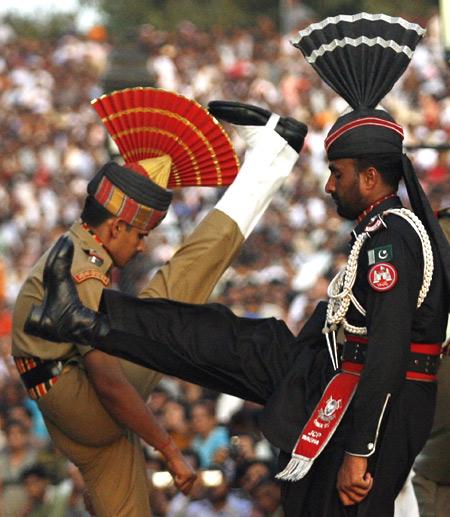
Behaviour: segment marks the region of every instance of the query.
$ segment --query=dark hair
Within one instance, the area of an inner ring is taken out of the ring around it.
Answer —
[[[19,408],[23,410],[30,419],[33,419],[33,414],[31,410],[26,406],[22,404],[11,405],[7,410],[7,415],[10,415],[12,410]]]
[[[21,473],[20,478],[22,482],[26,480],[27,478],[31,476],[35,476],[41,479],[50,479],[50,476],[47,470],[44,465],[40,464],[35,464],[27,468]]]
[[[24,434],[28,434],[28,430],[21,420],[13,419],[7,419],[6,423],[5,424],[5,431],[7,435],[13,427],[18,427]]]
[[[192,459],[194,464],[193,468],[197,470],[200,466],[201,460],[199,455],[198,452],[191,448],[186,448],[181,451],[184,457],[187,457]]]
[[[250,493],[253,496],[255,496],[257,490],[258,490],[263,487],[268,486],[280,486],[280,482],[278,480],[271,477],[264,477],[257,481],[255,485],[251,488]]]
[[[99,203],[92,196],[88,195],[85,201],[85,204],[81,216],[82,221],[92,227],[95,228],[114,216]],[[125,221],[126,227],[126,231],[130,232],[133,227],[132,225]]]
[[[373,155],[367,154],[353,159],[356,168],[358,172],[368,168],[368,167],[372,167],[376,168],[382,178],[384,183],[396,190],[398,189],[399,182],[402,177],[403,169],[401,156],[397,154],[385,154]]]
[[[212,400],[208,399],[200,399],[193,402],[191,409],[192,414],[192,410],[196,407],[201,407],[205,409],[208,415],[208,416],[216,418],[216,406],[214,402]]]
[[[84,207],[81,214],[81,218],[83,222],[94,228],[95,228],[114,216],[107,210],[98,202],[97,202],[93,196],[89,195],[86,198]]]
[[[235,470],[235,474],[234,478],[235,480],[235,484],[239,483],[246,474],[249,468],[255,465],[261,465],[267,468],[268,474],[269,472],[269,477],[274,476],[277,472],[276,465],[272,462],[266,460],[260,459],[254,459],[252,460],[245,460],[237,464]]]

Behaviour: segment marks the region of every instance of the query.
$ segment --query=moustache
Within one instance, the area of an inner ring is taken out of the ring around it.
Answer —
[[[338,196],[334,195],[336,194],[331,194],[331,196],[334,202],[337,204],[339,203],[339,199]]]

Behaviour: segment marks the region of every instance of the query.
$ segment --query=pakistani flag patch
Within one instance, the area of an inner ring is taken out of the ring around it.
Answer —
[[[388,244],[383,246],[368,250],[368,264],[371,265],[381,262],[390,262],[393,258],[393,254],[392,245]]]

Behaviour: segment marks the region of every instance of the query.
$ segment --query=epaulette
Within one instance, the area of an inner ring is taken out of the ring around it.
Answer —
[[[371,218],[366,226],[363,231],[365,233],[370,237],[370,236],[378,231],[383,228],[387,228],[387,226],[385,222],[384,221],[384,213],[380,214],[377,214]]]
[[[358,234],[354,229],[352,233],[355,239],[360,235],[365,234],[366,238],[370,238],[375,233],[379,231],[383,228],[388,228],[384,220],[384,213],[382,214],[377,214],[372,217],[364,228],[364,230]]]

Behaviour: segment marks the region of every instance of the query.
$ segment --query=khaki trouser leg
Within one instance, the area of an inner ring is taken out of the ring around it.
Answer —
[[[206,216],[189,237],[184,240],[181,246],[168,263],[161,268],[139,294],[140,298],[168,298],[178,301],[192,303],[205,303],[224,272],[238,253],[244,241],[244,237],[235,221],[219,210],[214,210]]]
[[[413,484],[419,507],[421,517],[446,517],[449,515],[450,503],[450,485],[442,485],[428,479],[416,473],[413,479]]]
[[[138,439],[135,435],[128,433],[115,422],[104,409],[83,370],[75,366],[64,372],[58,381],[38,403],[42,411],[51,437],[56,447],[72,461],[81,471],[98,517],[144,517],[150,515],[149,496],[144,455]]]
[[[53,423],[46,421],[50,435],[55,445],[80,469],[93,504],[97,517],[141,517],[150,516],[149,494],[144,457],[138,439],[134,436],[129,439],[123,436],[109,445],[100,447],[89,447],[78,444],[65,436]]]

